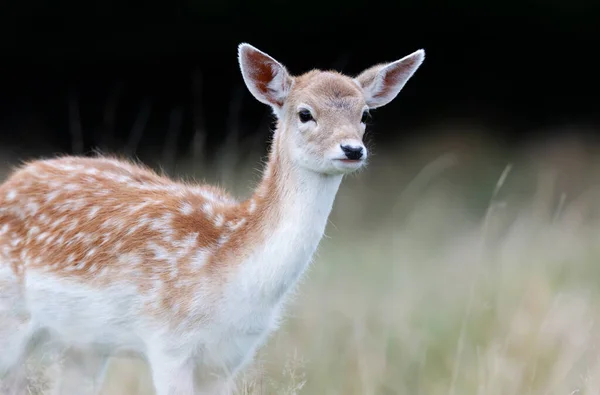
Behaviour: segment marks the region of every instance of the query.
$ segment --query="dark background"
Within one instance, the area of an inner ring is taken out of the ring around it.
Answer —
[[[493,1],[460,0],[451,2],[406,0],[394,2],[312,1],[242,1],[202,0],[129,2],[56,0],[5,0],[0,7],[0,43],[2,56],[0,82],[0,145],[25,152],[38,146],[42,152],[87,152],[95,148],[148,155],[176,146],[178,156],[205,151],[208,156],[233,133],[242,141],[249,136],[268,137],[270,110],[252,98],[244,86],[237,64],[237,44],[249,42],[281,61],[295,75],[313,68],[334,68],[353,75],[377,62],[395,60],[423,47],[426,51],[426,61],[395,102],[374,112],[374,126],[379,142],[410,140],[428,133],[444,133],[443,124],[459,135],[461,131],[451,126],[466,121],[480,123],[499,145],[516,145],[551,134],[572,133],[572,126],[589,128],[592,138],[599,123],[599,62],[597,55],[600,33],[598,5],[585,0],[523,2],[515,0]]]

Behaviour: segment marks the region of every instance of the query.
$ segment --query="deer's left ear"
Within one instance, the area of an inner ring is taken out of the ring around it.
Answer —
[[[377,65],[365,70],[354,79],[363,89],[368,108],[375,108],[383,106],[392,101],[398,94],[407,82],[413,75],[422,63],[425,57],[425,52],[421,49],[401,59],[391,63]]]
[[[269,105],[274,109],[276,113],[281,109],[290,91],[293,81],[285,67],[269,55],[246,43],[241,43],[238,48],[238,57],[242,75],[247,87],[254,97],[261,102]]]

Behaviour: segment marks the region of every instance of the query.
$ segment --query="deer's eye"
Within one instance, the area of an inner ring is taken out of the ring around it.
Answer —
[[[302,123],[306,123],[310,121],[314,121],[314,119],[310,111],[306,109],[301,109],[298,114],[299,118]]]
[[[362,123],[366,123],[370,118],[370,113],[366,110],[362,113],[361,122]]]

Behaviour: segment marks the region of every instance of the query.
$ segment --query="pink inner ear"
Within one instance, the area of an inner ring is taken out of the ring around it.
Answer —
[[[246,55],[248,59],[248,63],[252,66],[248,72],[258,91],[261,93],[271,101],[278,105],[282,105],[284,103],[277,102],[273,96],[269,87],[269,85],[277,75],[275,69],[274,71],[273,63],[270,59],[258,52],[253,51],[249,51]]]
[[[416,58],[410,58],[397,64],[394,67],[387,69],[383,77],[382,89],[372,97],[376,98],[384,97],[392,93],[405,81],[407,76],[414,68],[417,62]]]

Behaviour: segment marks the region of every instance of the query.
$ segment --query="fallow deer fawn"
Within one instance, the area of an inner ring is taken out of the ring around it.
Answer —
[[[394,99],[425,58],[421,49],[395,62],[373,66],[354,78],[335,72],[314,70],[295,77],[270,56],[247,44],[240,44],[238,53],[242,76],[250,92],[257,100],[271,106],[278,121],[263,178],[251,198],[239,203],[216,187],[173,181],[139,165],[114,158],[64,157],[34,161],[20,167],[0,187],[0,378],[11,379],[29,353],[38,335],[43,333],[69,350],[54,393],[72,395],[96,392],[83,386],[91,378],[101,379],[108,356],[124,353],[141,356],[150,364],[156,395],[210,394],[226,392],[233,377],[277,327],[286,296],[307,267],[321,239],[342,177],[364,166],[368,153],[362,141],[369,109],[380,107]],[[80,363],[83,355],[88,363]]]

